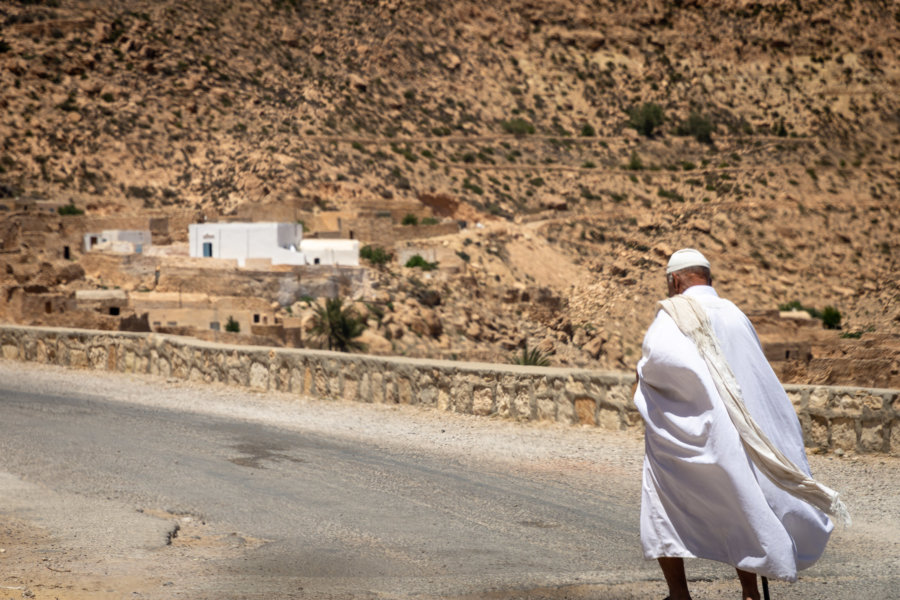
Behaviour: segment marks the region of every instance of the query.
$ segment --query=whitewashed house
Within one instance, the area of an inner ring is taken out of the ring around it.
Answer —
[[[301,224],[271,222],[251,223],[213,223],[193,224],[189,226],[190,257],[229,259],[237,260],[239,266],[244,267],[247,261],[257,259],[270,260],[272,265],[334,265],[359,266],[359,240],[333,239],[304,240]]]
[[[140,254],[152,245],[152,236],[150,230],[105,230],[100,233],[86,233],[83,238],[85,253],[95,250],[126,254]]]

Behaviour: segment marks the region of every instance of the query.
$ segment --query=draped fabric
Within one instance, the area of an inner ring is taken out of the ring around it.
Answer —
[[[646,334],[638,370],[639,382],[634,401],[646,424],[641,513],[641,539],[645,557],[696,557],[720,561],[767,577],[795,581],[799,570],[809,567],[822,555],[833,525],[822,511],[778,486],[752,460],[716,384],[721,374],[714,375],[697,345],[679,327],[666,311],[661,309]],[[786,463],[794,465],[800,476],[811,479],[799,422],[783,388],[766,360],[752,325],[739,309],[708,286],[693,286],[684,293],[701,307],[717,345],[719,356],[724,356],[747,418]]]

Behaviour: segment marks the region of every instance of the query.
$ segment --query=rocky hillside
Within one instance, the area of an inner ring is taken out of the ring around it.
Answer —
[[[29,196],[73,202],[93,214],[192,208],[222,217],[254,204],[289,204],[300,210],[348,209],[451,197],[456,209],[445,215],[488,224],[435,242],[466,262],[466,285],[448,281],[442,341],[410,342],[404,353],[499,357],[520,342],[541,343],[563,364],[595,360],[602,366],[631,368],[663,284],[661,269],[669,252],[685,245],[701,248],[714,261],[719,289],[750,311],[772,310],[793,300],[811,308],[837,307],[847,334],[900,336],[898,164],[900,157],[900,7],[891,2],[722,2],[430,1],[194,1],[27,0],[0,4],[0,196]],[[416,298],[409,270],[396,265],[378,275],[383,289]],[[505,332],[487,339],[470,327],[476,312],[481,326]],[[581,351],[596,337],[603,352]]]

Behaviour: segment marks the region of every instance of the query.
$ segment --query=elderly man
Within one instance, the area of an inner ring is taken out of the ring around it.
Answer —
[[[759,600],[757,575],[795,582],[798,570],[811,566],[822,554],[833,527],[825,512],[850,520],[835,492],[811,479],[799,421],[779,381],[766,360],[752,324],[734,304],[719,297],[711,285],[710,263],[698,250],[684,249],[672,254],[666,271],[669,296],[645,335],[634,400],[646,424],[641,513],[641,538],[645,559],[657,558],[669,588],[670,600],[690,599],[683,564],[684,557],[705,558],[735,566],[745,600]]]

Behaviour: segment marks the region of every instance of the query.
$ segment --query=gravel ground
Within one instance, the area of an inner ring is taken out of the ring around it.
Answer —
[[[240,419],[350,439],[358,439],[399,452],[433,453],[464,464],[498,464],[534,479],[577,485],[601,474],[620,478],[621,485],[611,492],[614,498],[638,511],[643,442],[641,432],[611,432],[595,428],[539,423],[519,423],[498,419],[448,413],[418,407],[317,401],[280,393],[261,393],[218,385],[198,385],[143,376],[69,370],[0,360],[0,376],[8,387],[57,394],[59,389],[102,390],[104,394],[124,402]],[[900,554],[900,459],[881,455],[849,455],[838,457],[833,454],[809,456],[815,477],[841,492],[854,518],[853,528],[836,530],[824,559],[806,577],[805,589],[817,591],[813,597],[829,597],[829,583],[837,572],[856,579],[883,577],[892,568],[897,579],[897,558]],[[93,576],[72,584],[79,571],[76,564],[54,569],[47,561],[47,549],[77,543],[57,536],[58,532],[35,526],[27,510],[0,509],[0,564],[5,574],[0,582],[0,597],[70,600],[104,597],[104,578]],[[697,600],[731,594],[731,589],[700,560],[689,565]],[[141,591],[148,558],[144,556],[119,564],[109,572],[109,578],[133,578],[133,589]],[[590,585],[547,592],[547,597],[591,598]],[[103,546],[79,548],[80,564],[103,562]],[[17,493],[15,476],[3,475],[0,461],[0,491],[12,497]],[[634,586],[623,584],[621,597],[642,597]],[[492,598],[521,597],[499,591]],[[775,598],[795,597],[772,593]]]

